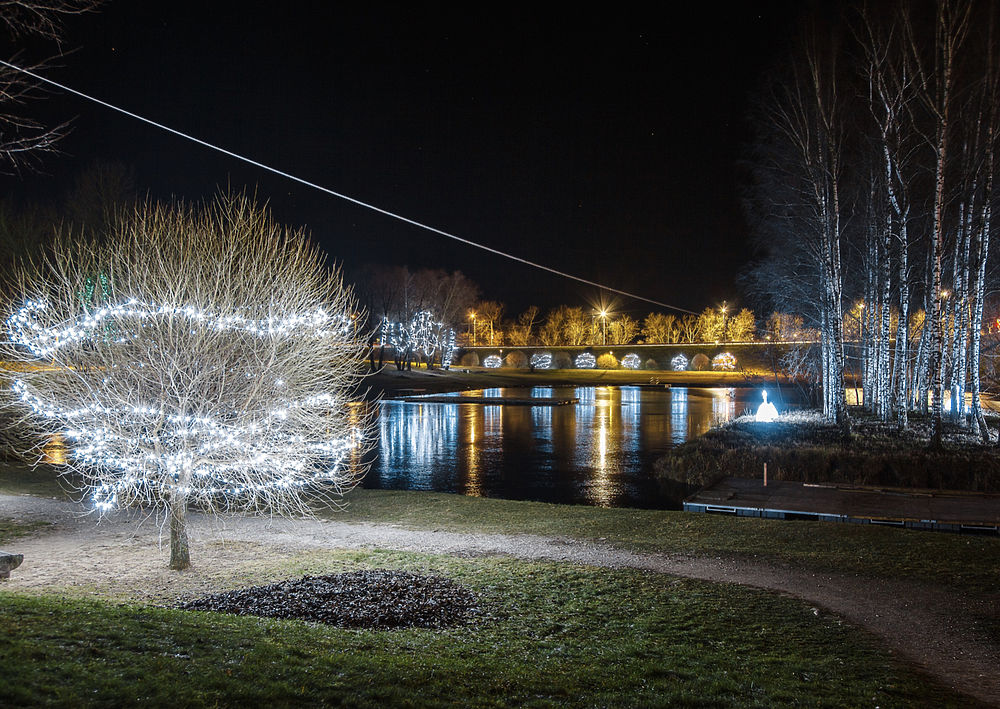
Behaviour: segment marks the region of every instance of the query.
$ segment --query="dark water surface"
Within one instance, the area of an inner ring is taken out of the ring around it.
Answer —
[[[623,387],[546,387],[490,389],[454,393],[455,403],[428,403],[417,400],[381,402],[377,422],[380,439],[362,486],[379,489],[429,490],[499,498],[614,507],[675,508],[679,502],[664,492],[652,474],[654,461],[670,447],[702,434],[714,424],[728,420],[760,404],[760,389],[739,388],[663,388]],[[579,404],[562,406],[490,405],[459,402],[471,396],[523,398],[579,398]]]

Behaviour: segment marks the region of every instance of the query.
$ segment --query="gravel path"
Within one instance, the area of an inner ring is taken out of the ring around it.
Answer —
[[[380,548],[443,554],[470,555],[506,554],[520,558],[559,561],[613,568],[634,568],[704,580],[751,586],[795,596],[880,636],[886,646],[956,690],[1000,707],[1000,646],[975,630],[972,618],[994,615],[996,608],[935,588],[842,574],[818,573],[742,559],[712,558],[630,552],[591,542],[526,535],[485,535],[406,529],[389,525],[353,524],[322,520],[293,521],[252,518],[227,519],[224,523],[194,513],[188,517],[194,567],[182,574],[166,570],[168,547],[160,544],[159,528],[152,519],[137,527],[136,520],[123,515],[108,517],[98,524],[76,504],[37,497],[0,495],[0,511],[19,520],[42,520],[54,523],[36,536],[16,540],[7,550],[25,554],[24,566],[14,571],[3,587],[10,590],[51,590],[71,588],[77,593],[144,599],[156,602],[220,591],[220,580],[244,585],[268,582],[265,560],[277,553],[292,554],[308,550]]]

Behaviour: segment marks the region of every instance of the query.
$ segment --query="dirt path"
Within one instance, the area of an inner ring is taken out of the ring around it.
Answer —
[[[996,610],[939,589],[841,574],[816,573],[744,560],[635,553],[589,542],[524,535],[482,535],[405,529],[388,525],[352,524],[329,521],[295,521],[248,518],[227,519],[224,526],[197,514],[190,515],[193,568],[181,574],[166,569],[167,548],[159,544],[159,528],[152,519],[137,527],[136,521],[123,515],[105,518],[99,525],[76,504],[37,497],[0,495],[0,512],[20,520],[42,520],[54,523],[34,537],[16,540],[8,550],[25,554],[25,562],[3,586],[10,591],[72,589],[74,593],[159,601],[219,590],[221,582],[231,586],[269,582],[266,558],[318,549],[381,548],[443,554],[506,554],[521,558],[561,561],[613,568],[634,568],[704,580],[746,585],[795,596],[877,634],[890,648],[956,690],[1000,707],[1000,647],[975,631],[970,617],[991,615]]]

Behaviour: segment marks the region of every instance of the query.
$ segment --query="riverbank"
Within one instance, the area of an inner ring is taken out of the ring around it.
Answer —
[[[822,419],[816,411],[784,414],[775,422],[758,424],[752,416],[738,417],[668,451],[655,465],[656,473],[661,479],[696,488],[709,486],[726,477],[762,478],[765,463],[771,480],[975,492],[1000,492],[1000,458],[996,444],[984,444],[967,429],[950,423],[945,424],[942,449],[935,450],[930,447],[932,429],[929,417],[912,416],[908,429],[900,432],[894,424],[881,422],[858,408],[852,408],[852,434],[845,441],[836,425]]]
[[[410,394],[432,394],[477,389],[504,387],[567,386],[625,386],[629,385],[699,387],[774,387],[774,376],[769,373],[747,372],[643,370],[522,370],[505,368],[491,369],[476,367],[454,367],[448,371],[417,368],[411,371],[399,371],[390,365],[378,372],[367,376],[361,385],[367,399]]]

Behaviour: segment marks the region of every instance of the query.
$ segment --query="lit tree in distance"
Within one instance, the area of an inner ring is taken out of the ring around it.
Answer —
[[[364,347],[353,328],[354,301],[335,268],[331,275],[322,252],[301,233],[278,226],[246,196],[226,196],[205,207],[146,205],[118,222],[100,245],[62,238],[42,265],[22,268],[17,283],[26,301],[7,321],[9,338],[0,355],[16,365],[12,391],[41,435],[60,433],[73,445],[69,464],[81,474],[96,509],[102,513],[117,507],[151,505],[165,510],[170,521],[171,569],[190,565],[185,513],[190,502],[211,513],[267,512],[274,514],[309,514],[311,501],[339,497],[356,483],[362,471],[349,464],[368,439],[367,423],[350,402],[364,369]],[[109,287],[84,298],[95,274],[106,274]]]
[[[427,310],[416,313],[407,326],[384,318],[381,326],[382,340],[394,349],[398,369],[402,370],[409,362],[413,354],[423,355],[429,368],[433,365],[436,353],[440,353],[441,364],[444,369],[450,368],[456,346],[456,334],[454,330],[435,320],[433,314]]]

